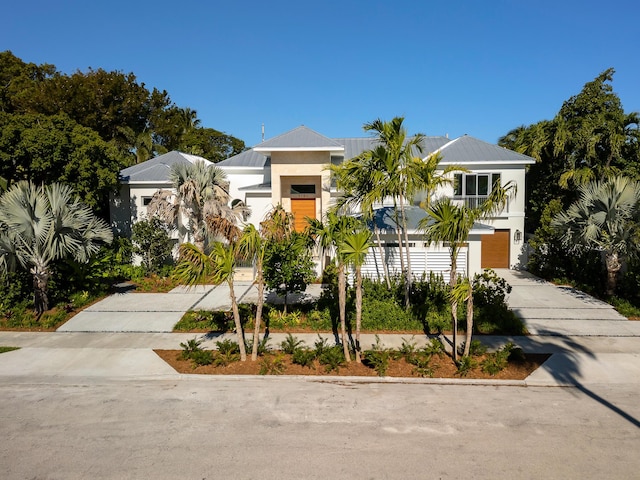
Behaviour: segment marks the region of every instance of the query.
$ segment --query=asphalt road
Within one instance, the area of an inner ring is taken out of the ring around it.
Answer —
[[[640,478],[640,405],[637,385],[590,385],[586,388],[480,386],[416,384],[353,384],[341,381],[327,383],[296,378],[237,378],[185,376],[171,379],[116,379],[72,377],[5,377],[0,384],[0,476],[4,479],[315,479],[403,479],[592,478],[623,479]]]

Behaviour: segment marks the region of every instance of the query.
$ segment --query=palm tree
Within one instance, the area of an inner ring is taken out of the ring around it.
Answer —
[[[315,239],[323,257],[328,253],[333,253],[337,262],[338,278],[338,292],[339,314],[341,329],[341,339],[346,360],[350,362],[350,357],[348,345],[346,338],[346,283],[345,260],[340,250],[345,238],[356,230],[358,222],[355,218],[351,217],[338,215],[333,211],[328,211],[326,218],[325,223],[319,220],[309,218],[307,232],[311,237]]]
[[[175,270],[174,275],[180,281],[190,286],[204,283],[210,279],[216,283],[227,282],[238,343],[240,351],[241,361],[246,361],[246,352],[241,321],[234,289],[234,277],[238,252],[238,245],[233,243],[226,245],[220,242],[214,242],[208,255],[204,253],[195,245],[188,243],[179,246],[180,261]]]
[[[245,219],[248,211],[243,204],[234,208],[228,206],[229,201],[228,184],[226,176],[222,170],[212,165],[208,165],[201,160],[193,163],[184,163],[174,164],[171,169],[170,179],[177,193],[165,190],[159,190],[153,197],[147,208],[148,216],[156,215],[167,223],[173,225],[177,224],[182,216],[186,217],[188,232],[194,243],[202,252],[205,248],[207,236],[221,236],[229,241],[240,232],[231,227],[240,219]],[[175,195],[176,200],[172,201]]]
[[[604,252],[607,274],[606,291],[607,295],[614,295],[617,282],[617,276],[625,257],[635,256],[638,252],[639,238],[638,222],[640,218],[640,183],[625,177],[615,177],[602,181],[595,181],[579,187],[579,199],[566,210],[555,217],[551,225],[562,234],[561,238],[565,246],[598,250]]]
[[[393,198],[395,211],[400,206],[400,215],[396,215],[396,224],[398,225],[399,249],[403,273],[406,277],[405,284],[405,307],[409,306],[410,300],[409,295],[412,279],[410,255],[408,244],[408,236],[404,203],[408,197],[414,193],[409,190],[413,184],[408,178],[410,171],[408,166],[415,158],[414,152],[422,154],[422,142],[424,138],[424,134],[417,134],[409,138],[406,129],[403,124],[405,117],[395,117],[390,121],[384,121],[378,119],[364,125],[364,131],[376,133],[379,145],[373,150],[373,156],[379,158],[378,163],[383,167],[383,171],[386,177],[386,182],[382,188],[384,195]],[[406,270],[404,267],[402,259],[403,244],[399,234],[401,230],[404,234],[404,244],[406,255]]]
[[[425,237],[430,243],[443,243],[448,245],[450,257],[450,288],[454,288],[457,282],[457,256],[466,241],[475,222],[484,219],[491,218],[504,209],[509,197],[516,192],[516,184],[509,182],[503,186],[496,183],[485,201],[475,208],[464,205],[455,204],[450,198],[443,198],[427,209],[427,217],[420,221],[419,228],[424,231]],[[457,296],[451,295],[451,311],[453,327],[453,359],[457,361]]]
[[[340,255],[346,264],[351,265],[355,268],[356,314],[356,341],[355,356],[357,364],[361,362],[360,351],[360,335],[362,311],[362,265],[364,264],[365,258],[371,246],[371,232],[367,229],[362,228],[356,232],[346,235],[340,247]]]
[[[383,180],[381,171],[372,164],[373,157],[369,155],[361,155],[337,165],[330,165],[331,173],[336,182],[336,187],[341,193],[336,205],[336,210],[348,213],[356,209],[360,211],[364,220],[372,223],[377,242],[380,262],[383,268],[383,275],[388,289],[391,289],[391,281],[377,222],[375,218],[374,204],[381,203],[385,199],[381,196],[380,185]]]
[[[453,296],[456,303],[466,303],[466,336],[463,356],[469,356],[473,327],[473,285],[469,278],[465,277],[460,282],[459,280],[449,293],[452,298]]]
[[[79,262],[86,263],[99,249],[102,244],[111,242],[113,238],[111,229],[105,222],[94,215],[90,208],[76,200],[72,187],[57,183],[46,186],[39,186],[27,181],[22,181],[15,184],[0,197],[0,270],[5,272],[14,268],[19,264],[24,268],[28,268],[33,277],[35,311],[39,315],[48,309],[48,281],[52,272],[52,263],[56,260],[70,257]]]
[[[256,274],[255,282],[258,290],[258,298],[256,310],[251,359],[257,361],[259,342],[259,336],[262,320],[262,313],[264,302],[264,289],[265,283],[263,273],[263,266],[266,248],[266,241],[252,223],[245,227],[241,237],[240,237],[238,246],[241,257],[245,259],[251,259],[255,262]]]

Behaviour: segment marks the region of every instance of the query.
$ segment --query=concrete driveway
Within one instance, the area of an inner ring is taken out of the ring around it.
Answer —
[[[556,286],[525,271],[505,270],[500,269],[495,271],[512,286],[512,291],[507,298],[508,305],[525,323],[531,335],[599,336],[640,336],[640,322],[630,321],[619,313],[610,305],[569,286]]]

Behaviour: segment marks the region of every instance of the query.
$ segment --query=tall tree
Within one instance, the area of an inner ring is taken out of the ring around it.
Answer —
[[[108,203],[109,193],[116,190],[119,184],[118,175],[119,170],[127,166],[129,159],[110,143],[101,139],[97,133],[80,125],[63,114],[48,116],[37,114],[7,114],[0,112],[0,175],[11,183],[23,180],[30,180],[36,183],[50,183],[57,182],[72,185],[82,201],[95,210],[98,215],[106,218],[108,214]]]
[[[355,270],[356,318],[356,324],[355,357],[357,363],[361,363],[360,344],[360,336],[362,313],[362,266],[371,246],[371,232],[363,226],[356,232],[346,235],[339,249],[339,254],[344,260],[346,264],[353,266]]]
[[[52,264],[56,259],[71,258],[82,263],[87,262],[91,256],[97,252],[102,244],[111,242],[113,237],[110,227],[103,221],[94,216],[90,208],[77,200],[71,187],[57,183],[37,186],[32,182],[22,181],[15,184],[0,197],[0,270],[5,272],[15,268],[18,264],[29,270],[33,277],[35,311],[39,315],[48,309],[48,282],[52,272]]]
[[[625,259],[637,255],[640,247],[640,182],[623,177],[613,177],[602,181],[595,181],[579,187],[579,198],[566,210],[555,217],[551,225],[561,233],[564,244],[574,248],[583,248],[599,250],[604,253],[607,274],[606,295],[614,295],[619,272]]]
[[[450,287],[453,291],[458,279],[457,272],[457,256],[464,245],[475,222],[493,217],[498,213],[503,210],[510,196],[516,193],[516,184],[509,182],[504,185],[494,184],[488,197],[483,203],[473,208],[463,204],[454,203],[452,199],[447,197],[439,200],[427,209],[427,216],[419,223],[419,228],[423,230],[426,238],[430,243],[442,243],[448,245],[450,257]],[[457,361],[457,315],[458,297],[450,294],[453,329],[453,360]]]
[[[148,216],[157,216],[172,225],[177,225],[183,215],[187,220],[186,227],[189,235],[196,247],[204,252],[206,245],[207,234],[224,236],[228,240],[235,240],[240,232],[234,228],[235,221],[240,219],[247,211],[243,208],[234,208],[229,205],[228,183],[223,171],[212,165],[208,165],[202,161],[197,161],[193,163],[182,163],[173,165],[170,174],[171,181],[176,192],[173,200],[174,193],[166,190],[159,190],[153,197],[148,207]]]
[[[323,257],[327,254],[332,255],[332,257],[337,264],[338,280],[338,292],[339,314],[341,329],[341,339],[343,346],[346,361],[351,361],[346,334],[346,262],[343,252],[342,247],[346,237],[356,231],[358,227],[358,222],[354,217],[342,216],[333,211],[329,211],[326,216],[325,222],[315,219],[308,218],[309,225],[307,231],[310,236],[314,238],[320,250]]]
[[[544,207],[554,198],[560,199],[565,207],[576,199],[576,186],[595,180],[601,180],[607,175],[623,174],[637,179],[640,174],[640,136],[639,131],[640,119],[637,113],[625,113],[618,95],[614,93],[611,84],[615,70],[608,69],[586,84],[580,93],[565,102],[554,119],[516,128],[500,139],[499,145],[534,157],[538,162],[530,167],[527,177],[526,195],[527,209],[527,231],[534,231],[538,226]]]

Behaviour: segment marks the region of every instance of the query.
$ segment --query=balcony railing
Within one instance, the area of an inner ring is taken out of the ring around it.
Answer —
[[[487,200],[488,196],[453,196],[452,199],[453,203],[457,205],[463,205],[469,208],[476,208],[480,206]],[[507,198],[507,202],[504,209],[503,208],[502,213],[509,213],[509,201]]]

